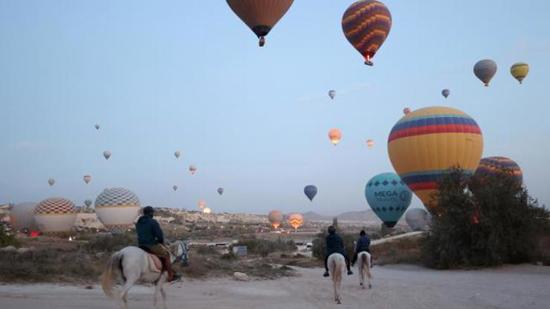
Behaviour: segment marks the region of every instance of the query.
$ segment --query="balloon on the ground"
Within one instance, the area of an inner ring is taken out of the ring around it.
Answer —
[[[419,231],[424,230],[429,227],[431,221],[431,217],[428,212],[424,209],[420,208],[412,208],[407,211],[405,215],[405,219],[410,228],[414,231]]]
[[[429,107],[416,110],[406,115],[397,122],[392,129],[388,139],[388,151],[391,162],[395,170],[400,177],[419,198],[430,212],[438,205],[432,199],[432,195],[437,192],[437,183],[450,168],[460,167],[468,174],[473,174],[479,163],[483,148],[483,139],[481,131],[475,120],[460,110],[447,107]]]
[[[443,89],[441,93],[446,99],[450,94],[450,90],[448,89]]]
[[[100,125],[99,124],[95,124],[95,126],[94,126],[96,130],[99,130],[100,129]]]
[[[288,11],[294,0],[227,0],[228,4],[235,14],[256,34],[259,39],[259,46],[263,46],[265,43],[265,37],[272,29],[275,25],[284,15]]]
[[[410,204],[412,197],[412,193],[405,183],[401,180],[399,176],[393,173],[382,173],[371,178],[367,183],[365,187],[365,196],[369,205],[374,212],[383,222],[385,226],[392,228],[399,220]]]
[[[217,189],[217,193],[220,195],[222,195],[224,192],[224,188],[221,187]]]
[[[203,210],[206,206],[206,202],[203,200],[199,200],[198,205],[199,209]]]
[[[523,80],[527,75],[529,71],[529,66],[527,63],[523,63],[519,62],[512,65],[510,69],[511,74],[521,85]]]
[[[84,182],[87,184],[91,181],[92,177],[89,175],[84,175],[83,178]]]
[[[88,209],[93,203],[93,201],[89,199],[86,199],[84,202],[85,205]]]
[[[497,70],[497,63],[492,60],[488,59],[484,59],[477,62],[474,66],[474,73],[484,84],[487,88],[489,85],[489,83],[494,76]]]
[[[178,187],[177,185],[173,185],[172,189],[173,187],[173,191],[175,191],[179,188]]]
[[[330,90],[328,93],[328,94],[331,99],[335,99],[334,98],[336,94],[336,91],[334,90]]]
[[[56,182],[55,179],[51,178],[49,178],[48,181],[49,186],[53,186],[55,183]]]
[[[206,207],[203,209],[203,213],[206,214],[210,214],[212,211],[210,208]]]
[[[283,216],[281,212],[277,210],[274,210],[268,213],[268,219],[273,228],[278,228],[283,220]]]
[[[310,201],[312,201],[316,195],[318,191],[318,188],[314,185],[308,185],[304,187],[304,192],[306,196],[307,196]]]
[[[403,114],[407,115],[408,114],[411,112],[411,109],[407,107],[403,109]]]
[[[53,198],[49,198],[42,201],[34,208],[34,219],[40,231],[44,233],[70,232],[76,220],[77,210],[73,202],[64,198],[55,197]]]
[[[299,227],[303,225],[304,220],[302,215],[298,213],[292,213],[294,214],[290,214],[287,221],[288,221],[289,225],[293,227],[295,230],[299,228]]]
[[[364,58],[366,65],[373,65],[372,59],[387,37],[390,31],[392,23],[392,18],[390,12],[386,6],[381,2],[373,0],[359,0],[350,5],[342,17],[342,29],[347,39],[353,46]]]
[[[192,176],[193,175],[196,173],[197,169],[198,168],[194,165],[190,165],[189,168],[189,170]]]
[[[104,150],[103,155],[107,161],[111,156],[111,152],[109,151],[105,151]]]
[[[336,145],[341,142],[342,134],[340,130],[336,128],[332,128],[334,129],[330,129],[328,135],[330,140],[333,145]]]
[[[9,216],[10,224],[15,230],[20,231],[24,229],[31,230],[37,230],[36,224],[34,220],[34,210],[38,203],[28,202],[16,204],[10,209]]]
[[[134,222],[139,215],[141,208],[140,200],[134,193],[127,189],[123,188],[106,188],[98,195],[95,201],[95,209],[98,219],[106,228],[112,232],[122,232],[134,226]]]
[[[374,140],[370,139],[369,138],[366,142],[366,143],[368,147],[369,148],[373,148],[375,144]]]
[[[476,169],[475,176],[478,177],[482,177],[486,175],[492,175],[496,176],[503,175],[509,175],[513,177],[520,186],[523,181],[523,173],[520,167],[516,162],[509,158],[501,156],[495,156],[491,157],[481,158],[478,168]]]
[[[176,158],[177,159],[180,157],[181,153],[180,151],[175,151],[174,155]]]

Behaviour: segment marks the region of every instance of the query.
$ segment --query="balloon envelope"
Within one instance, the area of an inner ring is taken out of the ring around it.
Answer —
[[[442,94],[446,99],[450,94],[450,90],[448,89],[443,89],[441,93],[442,93]]]
[[[97,124],[96,123],[94,127],[97,129],[95,130],[98,130],[100,129],[100,126]]]
[[[210,214],[212,212],[210,208],[207,207],[203,209],[203,213],[206,214]]]
[[[347,39],[352,45],[365,59],[365,64],[372,65],[372,59],[387,37],[390,31],[392,23],[392,18],[390,12],[386,6],[381,2],[373,0],[359,0],[350,5],[342,17],[342,29]]]
[[[175,192],[178,188],[178,186],[177,185],[173,185],[173,187],[172,187]]]
[[[334,129],[330,129],[328,135],[330,140],[333,145],[337,145],[341,140],[342,136],[342,134],[340,130],[336,128],[332,128]]]
[[[260,46],[263,46],[265,41],[264,37],[268,34],[275,25],[284,15],[288,11],[294,0],[227,0],[228,4],[233,11],[257,36],[260,40]]]
[[[406,115],[410,113],[411,111],[411,109],[407,107],[403,109],[403,113]]]
[[[479,163],[483,148],[483,139],[481,131],[475,120],[460,110],[447,107],[429,107],[416,110],[402,117],[393,127],[388,139],[388,151],[391,162],[396,172],[409,187],[422,201],[429,211],[438,205],[432,199],[432,194],[437,192],[437,183],[448,170],[453,167],[459,167],[469,174],[473,174]]]
[[[19,231],[24,229],[33,230],[37,229],[36,223],[34,221],[34,210],[37,204],[32,202],[26,202],[24,203],[20,203],[13,206],[9,213],[10,224],[15,230]]]
[[[201,210],[204,209],[206,206],[206,202],[203,200],[199,200],[198,205],[200,210],[201,208]]]
[[[87,175],[83,176],[83,179],[86,184],[87,184],[91,181],[92,177],[90,175]]]
[[[179,158],[181,154],[181,152],[179,151],[175,151],[174,156],[177,158]]]
[[[134,226],[134,222],[139,215],[141,208],[140,200],[134,193],[127,189],[123,188],[106,188],[98,195],[95,201],[95,211],[100,222],[108,229],[112,232],[123,232]]]
[[[93,201],[89,199],[88,199],[84,201],[85,206],[89,208],[93,203]]]
[[[336,91],[334,90],[330,90],[328,93],[328,94],[331,99],[335,99],[334,98],[336,94]]]
[[[417,231],[425,230],[429,225],[431,221],[431,217],[427,211],[421,208],[412,208],[407,211],[405,215],[405,219],[407,223],[412,230]]]
[[[527,75],[529,71],[529,66],[527,63],[523,63],[519,62],[521,63],[516,63],[511,66],[510,71],[512,76],[521,84],[523,80]]]
[[[492,60],[488,59],[484,59],[477,62],[474,66],[474,73],[484,84],[487,88],[489,85],[489,83],[494,76],[497,70],[497,63]]]
[[[223,194],[224,190],[224,189],[220,187],[220,188],[217,189],[218,194],[221,195]]]
[[[370,139],[369,139],[366,141],[368,148],[373,148],[375,143],[374,144],[374,140]]]
[[[382,173],[371,178],[367,183],[365,189],[365,196],[371,208],[387,227],[391,228],[396,224],[410,204],[412,197],[412,193],[404,182],[400,178],[399,176],[393,173]]]
[[[281,223],[283,220],[283,216],[281,212],[277,210],[272,210],[268,215],[268,219],[271,224],[273,228],[278,228]]]
[[[193,165],[190,165],[189,168],[190,173],[193,175],[196,173],[197,169],[197,167]]]
[[[290,214],[288,218],[288,222],[295,230],[300,227],[303,223],[304,222],[303,217],[302,215],[297,213],[292,213],[294,214]]]
[[[486,175],[493,175],[497,176],[502,175],[509,175],[513,176],[518,184],[521,186],[523,178],[523,173],[520,167],[516,162],[509,158],[500,156],[495,156],[491,157],[481,158],[478,168],[476,169],[475,176],[478,177],[482,177]]]
[[[76,220],[77,211],[74,203],[67,199],[55,197],[56,198],[50,198],[42,201],[34,208],[34,219],[40,231],[47,233],[70,232]]]
[[[51,178],[49,179],[48,180],[48,184],[51,186],[53,186],[55,183],[56,182],[55,179]]]
[[[111,156],[111,152],[109,151],[105,151],[104,150],[103,155],[107,161]]]
[[[313,199],[316,195],[318,191],[317,187],[313,185],[307,185],[306,187],[305,185],[304,191],[305,195],[312,201]]]

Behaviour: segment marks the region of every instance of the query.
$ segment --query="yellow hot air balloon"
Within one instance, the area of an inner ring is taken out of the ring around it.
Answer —
[[[526,77],[529,71],[529,65],[526,63],[516,63],[511,66],[510,71],[512,76],[519,81],[520,84],[522,84],[523,79]]]
[[[328,135],[330,140],[333,145],[336,145],[341,142],[342,134],[340,130],[336,128],[332,128],[334,129],[330,129]]]
[[[446,107],[429,107],[416,110],[402,117],[393,128],[388,139],[388,151],[392,165],[401,178],[422,201],[428,210],[432,210],[438,205],[432,199],[433,195],[437,190],[437,183],[447,170],[453,167],[460,167],[468,173],[473,174],[477,167],[482,154],[483,146],[483,140],[481,131],[474,119],[457,109]]]
[[[303,224],[304,220],[302,215],[298,213],[292,213],[294,214],[290,214],[288,218],[288,222],[295,230],[301,226]]]

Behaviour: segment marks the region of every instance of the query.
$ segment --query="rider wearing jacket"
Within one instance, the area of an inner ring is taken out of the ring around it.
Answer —
[[[370,240],[368,236],[366,234],[364,230],[361,230],[360,234],[360,238],[358,240],[356,244],[354,255],[352,259],[352,265],[354,265],[357,260],[359,252],[365,251],[369,253],[370,255]]]
[[[353,273],[350,268],[350,262],[348,257],[345,251],[344,244],[342,239],[337,233],[336,235],[336,230],[334,226],[329,226],[328,231],[329,235],[327,235],[326,240],[326,244],[325,267],[326,272],[322,275],[327,278],[329,275],[328,262],[328,258],[331,254],[335,253],[339,253],[343,255],[346,261],[347,273],[348,275],[352,275]]]

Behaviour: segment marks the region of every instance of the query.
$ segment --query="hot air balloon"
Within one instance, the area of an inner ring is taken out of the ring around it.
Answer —
[[[381,2],[373,0],[360,0],[353,3],[345,12],[342,18],[342,29],[347,39],[364,58],[367,65],[373,65],[372,59],[387,37],[391,28],[392,20],[390,12],[386,6]]]
[[[474,74],[483,82],[486,87],[488,87],[490,81],[494,76],[497,70],[497,64],[492,60],[488,59],[484,59],[477,62],[474,67]]]
[[[90,175],[87,175],[83,176],[83,179],[86,184],[87,184],[91,181],[92,177]]]
[[[305,195],[312,201],[313,199],[316,195],[318,191],[317,187],[313,185],[307,185],[306,187],[305,185],[304,191]]]
[[[328,135],[330,140],[333,145],[336,145],[341,142],[342,134],[340,130],[336,128],[332,128],[334,129],[330,129]]]
[[[447,170],[453,167],[461,167],[466,173],[473,174],[478,165],[483,149],[483,139],[481,130],[473,118],[457,109],[446,107],[427,107],[411,112],[399,120],[392,129],[388,139],[388,151],[391,162],[395,170],[400,177],[419,198],[430,211],[437,207],[436,202],[432,200],[432,194],[437,191],[437,183]]]
[[[510,71],[512,76],[522,84],[523,79],[526,77],[529,71],[529,66],[527,63],[523,63],[519,62],[521,63],[516,63],[511,66]]]
[[[53,198],[49,198],[40,202],[34,209],[34,219],[40,231],[47,233],[70,232],[76,220],[77,212],[75,205],[69,200],[63,198],[55,197]]]
[[[334,90],[329,90],[328,94],[331,99],[335,99],[334,98],[336,94],[336,91]]]
[[[9,213],[10,224],[15,230],[20,231],[25,229],[30,231],[33,230],[37,230],[36,224],[34,220],[34,210],[38,203],[28,202],[24,202],[26,203],[21,203],[14,205],[11,209]]]
[[[96,130],[99,130],[100,129],[100,125],[99,124],[95,124],[95,126],[94,126]]]
[[[292,213],[294,214],[290,214],[288,218],[288,222],[295,230],[300,227],[303,223],[304,222],[303,217],[301,214],[297,213]]]
[[[86,199],[84,202],[84,203],[87,208],[91,207],[91,206],[93,203],[93,201],[89,199]]]
[[[259,46],[264,46],[265,42],[265,37],[275,25],[284,15],[293,3],[293,0],[227,0],[228,4],[233,11],[259,38]]]
[[[180,157],[181,153],[180,151],[175,151],[174,155],[176,158],[177,159]]]
[[[197,169],[198,168],[194,165],[190,165],[189,168],[189,170],[192,176],[193,175],[196,173]]]
[[[443,89],[441,92],[441,93],[446,99],[450,94],[450,90],[448,89]]]
[[[407,107],[403,109],[403,113],[406,115],[410,113],[411,111],[411,109]]]
[[[210,214],[212,212],[210,208],[206,207],[203,209],[203,213],[206,214]]]
[[[283,219],[283,216],[281,212],[277,210],[274,210],[268,213],[268,219],[271,224],[273,228],[277,229],[281,223]]]
[[[479,161],[479,165],[475,172],[475,177],[482,177],[486,175],[512,175],[520,186],[522,184],[523,174],[521,169],[517,163],[511,159],[506,157],[498,156],[483,158]]]
[[[425,230],[429,226],[431,221],[431,217],[427,211],[421,208],[412,208],[407,211],[405,215],[405,219],[410,228],[414,231],[418,231]]]
[[[111,156],[111,152],[109,151],[105,151],[104,150],[103,155],[107,161]]]
[[[368,147],[369,148],[373,148],[375,143],[374,144],[374,140],[370,139],[369,138],[366,142],[366,143]]]
[[[199,200],[198,204],[199,208],[199,209],[203,210],[206,206],[206,202],[203,200]]]
[[[172,189],[173,187],[173,191],[175,191],[179,188],[178,187],[177,185],[173,185]]]
[[[224,191],[224,189],[220,187],[220,188],[217,189],[217,193],[220,195],[222,195]]]
[[[412,193],[399,176],[393,173],[382,173],[371,178],[367,183],[365,189],[365,196],[369,205],[374,212],[383,222],[386,227],[393,228],[410,204],[412,197]]]
[[[127,189],[123,188],[106,188],[98,195],[95,201],[95,209],[98,219],[106,228],[112,232],[123,232],[134,226],[134,222],[139,215],[141,208],[140,200],[134,193]]]
[[[51,178],[49,178],[48,181],[49,186],[53,186],[55,183],[56,182],[55,179]]]

